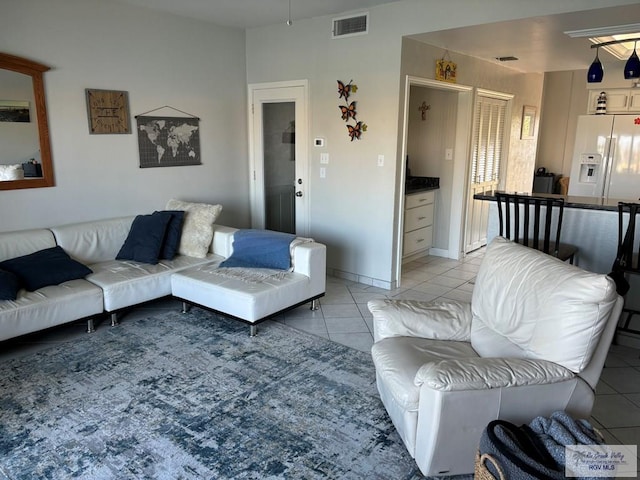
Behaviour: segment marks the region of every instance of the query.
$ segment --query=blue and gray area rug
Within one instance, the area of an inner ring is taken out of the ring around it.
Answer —
[[[118,328],[100,328],[98,332],[3,362],[0,366],[0,479],[139,479],[423,479],[388,418],[375,389],[374,371],[369,355],[273,322],[262,325],[258,337],[248,337],[248,326],[194,308],[188,315],[170,312],[145,319],[125,320]]]

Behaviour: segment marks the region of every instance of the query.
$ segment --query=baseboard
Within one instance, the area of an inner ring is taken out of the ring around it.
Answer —
[[[431,248],[429,251],[429,255],[432,256],[457,259],[458,258],[450,257],[448,249],[435,248]]]
[[[332,269],[326,272],[335,277],[350,280],[354,282],[379,288],[387,290],[391,290],[396,288],[396,281],[389,282],[353,273],[343,271],[336,269]]]
[[[640,349],[640,335],[634,334],[629,332],[619,331],[615,335],[613,343],[617,345],[629,347],[637,349]]]
[[[403,257],[402,262],[404,264],[414,262],[412,261],[423,259],[429,255],[429,250],[425,251],[423,251],[416,253]]]

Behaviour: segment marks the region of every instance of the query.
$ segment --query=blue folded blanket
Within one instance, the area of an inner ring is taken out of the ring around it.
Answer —
[[[221,263],[220,267],[268,268],[273,269],[286,270],[291,267],[290,243],[295,239],[295,235],[267,230],[246,229],[236,231],[234,235],[232,255]]]

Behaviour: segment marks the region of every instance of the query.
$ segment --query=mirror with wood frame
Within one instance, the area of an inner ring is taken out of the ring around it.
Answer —
[[[0,52],[0,146],[0,170],[3,174],[0,178],[0,190],[48,187],[55,185],[49,137],[43,75],[49,67],[24,58]]]

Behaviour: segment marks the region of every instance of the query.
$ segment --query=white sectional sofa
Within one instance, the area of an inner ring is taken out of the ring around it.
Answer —
[[[88,266],[94,272],[85,278],[102,290],[104,311],[111,314],[112,325],[117,323],[116,311],[127,307],[166,296],[171,295],[171,274],[185,268],[204,263],[215,261],[216,257],[213,252],[206,258],[198,258],[179,255],[172,260],[163,260],[155,265],[131,261],[115,259],[127,236],[132,223],[135,217],[124,217],[92,222],[79,223],[51,228],[57,243],[73,258]],[[226,227],[218,227],[222,230]]]
[[[0,340],[4,340],[83,318],[95,316],[103,312],[103,294],[99,287],[84,279],[78,279],[65,282],[58,285],[47,286],[32,292],[21,290],[15,300],[0,300]],[[56,246],[55,238],[52,231],[48,229],[31,230],[5,233],[0,233],[0,262]],[[89,331],[94,327],[90,320]]]
[[[311,301],[311,310],[316,308],[315,300],[324,294],[326,281],[326,247],[316,242],[304,242],[292,244],[291,252],[293,271],[282,276],[278,275],[250,282],[217,274],[219,261],[203,264],[182,270],[171,275],[171,291],[174,296],[182,299],[186,302],[206,307],[251,324],[250,333],[253,337],[256,333],[257,323],[277,313]],[[219,240],[213,250],[224,259],[233,254],[233,230],[225,226],[224,230],[215,230],[214,241]],[[186,303],[182,309],[186,311]]]
[[[216,267],[233,252],[233,236],[237,229],[215,224],[213,238],[205,258],[177,255],[173,260],[161,260],[155,265],[126,260],[114,260],[124,242],[135,217],[131,216],[25,231],[0,233],[0,262],[58,245],[74,259],[88,266],[94,272],[83,278],[45,287],[32,292],[21,289],[16,300],[0,300],[0,341],[84,318],[88,319],[88,331],[93,331],[93,318],[106,312],[111,315],[111,324],[116,324],[118,310],[172,294],[185,302],[197,304],[251,324],[250,334],[255,334],[257,324],[276,313],[307,302],[312,302],[324,295],[326,272],[326,247],[314,241],[296,243],[292,250],[292,271],[283,272],[278,278],[269,278],[256,282],[216,275]]]

